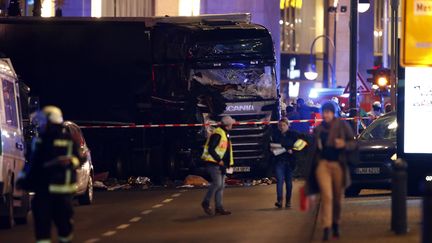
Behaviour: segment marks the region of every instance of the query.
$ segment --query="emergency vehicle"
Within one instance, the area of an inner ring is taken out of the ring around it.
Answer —
[[[6,58],[0,58],[0,85],[2,92],[0,92],[0,172],[0,227],[5,228],[11,228],[15,223],[19,224],[23,224],[27,222],[27,216],[30,206],[28,193],[17,189],[15,185],[18,175],[22,170],[25,164],[25,142],[23,128],[23,114],[21,103],[22,98],[24,98],[29,89],[25,86],[20,86],[17,76],[10,60]],[[20,93],[24,95],[21,99]]]

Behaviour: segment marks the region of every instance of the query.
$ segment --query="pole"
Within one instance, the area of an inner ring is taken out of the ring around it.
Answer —
[[[357,80],[358,46],[358,0],[351,0],[350,3],[350,71],[349,78],[350,76],[349,85],[349,89],[350,93],[349,102],[350,109],[357,109]]]
[[[398,16],[399,4],[399,0],[391,0],[392,18],[392,57],[391,64],[393,77],[390,79],[391,83],[390,89],[391,101],[391,102],[393,109],[396,109],[397,104],[396,97],[398,78],[399,61],[399,57],[398,30]]]
[[[394,164],[393,170],[392,183],[392,189],[391,212],[392,210],[391,219],[391,230],[399,235],[406,234],[408,230],[407,223],[407,171],[407,166],[406,162],[402,159],[398,159]]]
[[[428,175],[426,178],[425,183],[423,200],[422,209],[422,231],[421,235],[422,239],[421,243],[428,243],[432,242],[432,218],[429,216],[432,215],[432,175]]]
[[[328,67],[332,69],[332,81],[331,83],[332,85],[336,83],[335,76],[335,69],[336,51],[335,44],[331,38],[327,35],[318,35],[313,41],[311,45],[310,52],[310,63],[311,65],[315,63],[315,60],[317,60],[317,57],[314,61],[314,56],[313,54],[315,45],[317,40],[318,40],[321,38],[325,38],[331,45],[334,51],[333,52],[333,57],[334,63],[332,67],[328,66],[333,64],[331,64],[327,61],[327,63]],[[323,60],[327,60],[325,57],[324,56]],[[326,64],[326,62],[323,63]]]
[[[334,43],[333,50],[333,56],[332,60],[333,66],[333,71],[332,75],[331,88],[336,88],[337,84],[336,79],[336,47],[337,41],[336,37],[337,29],[337,9],[334,13],[333,22],[334,22],[333,33],[333,45]]]
[[[388,37],[388,26],[389,22],[388,19],[388,15],[389,7],[388,9],[389,4],[388,0],[384,0],[383,11],[384,12],[383,17],[383,41],[383,51],[382,58],[383,68],[387,68],[389,67],[388,62],[388,58],[389,54],[388,45],[389,42]]]

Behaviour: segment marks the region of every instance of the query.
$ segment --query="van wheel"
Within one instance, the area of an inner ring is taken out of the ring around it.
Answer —
[[[14,225],[13,206],[13,198],[11,193],[9,193],[4,195],[3,200],[0,200],[0,228],[7,229],[11,229]]]
[[[92,204],[94,196],[93,183],[93,179],[91,175],[89,178],[89,180],[87,185],[87,189],[84,195],[78,197],[79,204],[82,205],[88,205]]]
[[[350,187],[346,189],[345,194],[346,197],[355,197],[359,196],[360,193],[362,189],[357,187]]]

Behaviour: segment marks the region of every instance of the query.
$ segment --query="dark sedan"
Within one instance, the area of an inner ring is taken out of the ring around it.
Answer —
[[[360,162],[354,165],[351,165],[350,169],[352,180],[352,186],[346,190],[347,196],[355,196],[359,194],[362,189],[386,189],[390,188],[393,161],[396,160],[396,142],[397,126],[396,113],[390,113],[376,120],[361,133],[358,138],[359,146]]]

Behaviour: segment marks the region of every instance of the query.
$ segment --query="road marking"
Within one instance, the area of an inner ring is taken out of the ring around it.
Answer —
[[[134,223],[139,221],[143,218],[139,217],[135,217],[131,219],[130,218],[129,222]]]
[[[131,224],[124,224],[117,226],[117,228],[115,229],[122,230],[128,228],[130,225]]]
[[[171,196],[172,197],[178,197],[182,194],[180,193],[176,193]]]
[[[179,191],[182,193],[186,192],[188,191],[184,189]]]
[[[104,233],[101,235],[108,237],[113,235],[117,233],[116,231],[108,231]]]
[[[152,207],[153,208],[159,208],[163,206],[163,204],[157,204]]]
[[[161,202],[164,203],[168,203],[174,200],[171,198],[167,198],[169,199],[165,199],[165,200]]]
[[[142,211],[141,214],[143,215],[147,215],[151,213],[153,211],[151,210],[144,210],[146,211]]]
[[[84,242],[85,243],[93,243],[98,242],[101,240],[98,238],[94,238],[90,239]]]

